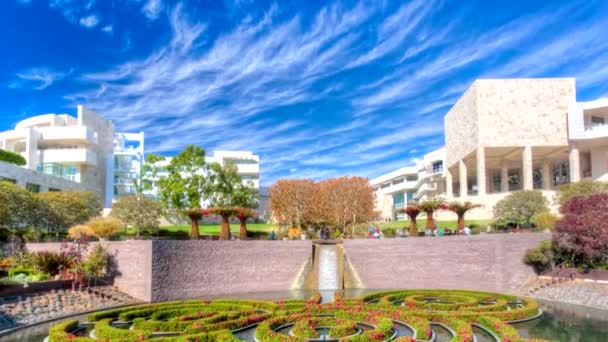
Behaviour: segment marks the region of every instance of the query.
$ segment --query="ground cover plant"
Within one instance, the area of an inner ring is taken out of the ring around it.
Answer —
[[[515,296],[484,292],[437,290],[401,290],[369,294],[355,299],[345,299],[336,294],[333,303],[320,304],[321,297],[318,293],[308,300],[267,301],[249,300],[198,300],[158,303],[113,309],[90,314],[87,321],[94,322],[94,332],[90,335],[78,333],[79,321],[70,320],[57,324],[49,330],[49,342],[78,341],[136,341],[153,339],[159,341],[238,341],[238,333],[244,329],[255,329],[253,333],[258,341],[308,341],[327,335],[334,339],[342,341],[406,341],[429,340],[433,334],[431,322],[443,323],[454,332],[451,341],[473,341],[473,332],[471,324],[478,324],[491,331],[505,341],[542,341],[537,339],[526,339],[519,336],[514,328],[509,325],[510,321],[532,318],[540,314],[537,302],[528,299],[520,300]],[[131,325],[131,329],[125,329],[125,323]]]

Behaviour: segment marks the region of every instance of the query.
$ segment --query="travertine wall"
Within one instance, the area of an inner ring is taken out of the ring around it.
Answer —
[[[546,146],[568,146],[567,116],[569,103],[575,100],[575,80],[571,78],[553,78],[551,79],[484,79],[475,81],[446,115],[444,120],[446,149],[446,165],[451,168],[457,162],[476,150],[478,146],[489,147]]]
[[[122,291],[135,298],[145,301],[150,301],[152,297],[151,287],[152,255],[152,245],[153,241],[139,240],[130,240],[126,241],[115,241],[101,242],[111,256],[118,270],[118,274],[114,280],[114,284]],[[62,243],[28,243],[26,248],[30,251],[60,251]],[[88,250],[91,251],[95,243],[89,245]]]
[[[344,240],[345,253],[365,287],[375,289],[424,288],[464,289],[494,291],[516,293],[527,280],[534,278],[535,274],[531,268],[522,263],[522,259],[526,249],[536,246],[541,240],[550,239],[550,234],[538,233],[521,233],[517,234],[484,234],[472,236],[455,236],[412,238],[402,238],[375,240]]]
[[[477,119],[477,90],[476,86],[477,82],[475,82],[468,89],[446,115],[444,119],[445,138],[446,144],[446,166],[450,167],[459,160],[462,159],[477,148],[478,134],[479,129]]]
[[[286,291],[290,289],[300,270],[312,253],[312,241],[225,241],[130,240],[102,242],[114,259],[119,273],[114,283],[120,290],[142,301],[165,301],[169,300],[198,298],[255,292]],[[31,251],[49,250],[58,252],[61,248],[61,243],[29,243],[26,248]]]
[[[152,301],[161,301],[253,292],[286,291],[290,289],[301,268],[308,260],[312,252],[312,241],[168,241],[154,241],[154,247],[152,273]]]
[[[568,146],[567,116],[569,103],[575,100],[575,78],[553,78],[551,79],[518,79],[480,80],[476,81],[479,136],[479,146],[491,146],[495,147],[508,146]]]

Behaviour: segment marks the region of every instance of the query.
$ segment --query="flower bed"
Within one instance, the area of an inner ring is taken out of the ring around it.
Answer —
[[[259,341],[307,341],[320,337],[320,328],[325,329],[326,334],[341,341],[388,341],[399,331],[392,328],[396,324],[405,324],[414,331],[414,336],[398,336],[395,341],[427,340],[432,336],[431,322],[437,322],[449,327],[455,334],[451,342],[469,342],[473,340],[472,323],[477,323],[490,330],[506,341],[541,341],[521,338],[507,322],[511,320],[534,317],[540,311],[536,301],[524,299],[521,307],[508,310],[506,303],[518,299],[513,296],[485,292],[430,290],[406,290],[370,294],[358,299],[338,299],[332,303],[320,304],[321,297],[318,293],[308,300],[271,301],[239,300],[191,301],[150,304],[110,310],[89,315],[89,320],[94,323],[96,340],[129,341],[153,339],[157,341],[237,341],[236,337],[230,332],[257,324],[255,335]],[[52,327],[49,342],[69,341],[94,341],[88,337],[76,336],[72,334],[78,327],[78,321],[67,321]],[[112,325],[116,320],[132,322],[132,329],[122,329]],[[404,300],[404,305],[396,305],[392,302]]]

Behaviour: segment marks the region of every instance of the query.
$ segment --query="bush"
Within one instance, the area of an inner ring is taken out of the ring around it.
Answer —
[[[116,218],[110,217],[95,217],[87,222],[86,225],[88,229],[90,234],[102,240],[107,239],[119,233],[124,227],[123,222]]]
[[[538,247],[531,249],[527,250],[523,260],[525,264],[532,266],[537,274],[540,274],[547,270],[551,269],[554,263],[554,256],[551,241],[542,241]]]
[[[22,230],[28,227],[40,227],[40,219],[47,217],[48,208],[30,192],[23,188],[10,182],[0,181],[0,226],[12,230]]]
[[[2,161],[14,164],[20,166],[26,165],[27,163],[26,159],[22,156],[20,154],[5,150],[1,149],[0,150],[0,161]]]
[[[553,236],[553,244],[560,255],[560,262],[570,266],[586,268],[603,267],[608,266],[608,192],[584,197],[573,197],[560,208],[564,216],[558,223]]]
[[[566,184],[560,187],[558,192],[556,195],[557,202],[562,205],[569,201],[573,197],[581,196],[586,197],[597,193],[608,192],[608,182],[592,181],[584,180],[579,182]]]
[[[108,270],[109,256],[104,247],[99,244],[97,244],[89,254],[84,262],[82,266],[85,273],[88,277],[93,277],[98,278],[106,276],[108,274]]]
[[[48,212],[46,221],[47,227],[60,231],[65,231],[67,228],[77,224],[81,224],[98,215],[102,209],[101,201],[98,195],[92,192],[70,191],[62,191],[60,192],[45,192],[36,194],[35,197],[48,207]]]
[[[543,213],[536,214],[533,219],[534,224],[537,228],[542,229],[544,229],[553,230],[559,220],[558,216],[549,212],[541,212]]]
[[[32,254],[32,263],[35,268],[41,272],[50,274],[52,276],[57,275],[61,271],[69,268],[72,262],[72,257],[64,252],[59,252],[57,253],[45,251],[41,251]]]
[[[547,200],[540,191],[535,190],[533,191],[516,191],[507,196],[496,204],[493,209],[493,214],[495,219],[499,225],[504,226],[509,224],[530,225],[534,216],[540,213],[548,211]]]
[[[155,231],[159,229],[160,219],[163,213],[163,208],[162,203],[144,195],[133,195],[119,198],[112,206],[111,216],[119,219],[127,225],[136,228],[136,235],[139,236],[140,232],[151,231]]]

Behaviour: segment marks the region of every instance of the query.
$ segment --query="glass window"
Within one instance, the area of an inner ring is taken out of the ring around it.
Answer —
[[[416,181],[418,180],[418,176],[416,175],[408,175],[410,176],[406,176],[406,180],[409,181]]]
[[[591,122],[593,126],[598,125],[604,125],[605,123],[605,119],[604,117],[592,116],[591,118]]]
[[[29,191],[36,193],[40,192],[40,185],[31,183],[26,183],[26,189]]]
[[[443,171],[443,161],[434,161],[432,165],[432,172],[435,173],[439,173]]]

